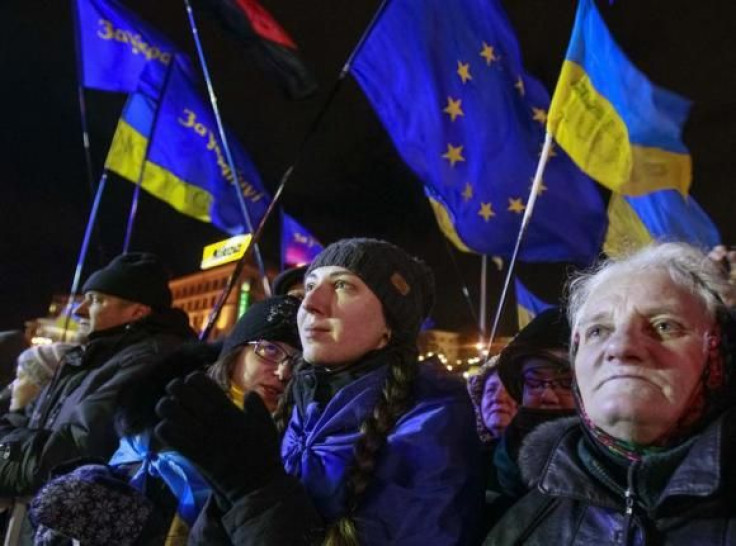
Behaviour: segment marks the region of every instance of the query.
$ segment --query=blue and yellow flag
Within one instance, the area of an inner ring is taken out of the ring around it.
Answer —
[[[139,78],[147,66],[152,76],[162,83],[165,72],[178,50],[170,40],[123,5],[115,0],[76,0],[77,31],[80,68],[83,86],[106,91],[131,93],[137,89]]]
[[[282,269],[308,264],[320,253],[323,247],[312,234],[302,226],[292,217],[282,212],[281,217],[282,222],[281,239],[281,251]]]
[[[547,122],[549,131],[583,171],[611,190],[626,195],[639,195],[662,189],[675,189],[686,196],[691,182],[691,158],[681,139],[682,128],[689,113],[690,102],[669,91],[656,86],[630,62],[613,39],[592,0],[579,0],[576,18],[568,50],[553,98]]]
[[[144,164],[142,188],[182,213],[214,225],[233,235],[246,232],[245,222],[233,186],[234,177],[227,163],[210,106],[204,102],[178,62],[172,62],[159,102],[146,93],[140,92],[131,94],[117,127],[106,162],[106,168],[133,182],[137,182]],[[238,180],[254,225],[259,223],[270,201],[253,163],[230,132],[227,139],[238,171]],[[142,77],[141,86],[150,87],[146,79],[147,71]]]
[[[519,279],[515,276],[514,282],[517,304],[517,314],[519,330],[523,329],[527,325],[541,312],[555,306],[540,299],[525,287]]]
[[[422,181],[443,232],[462,250],[507,257],[512,253],[542,145],[549,98],[542,85],[524,71],[517,40],[498,0],[456,0],[449,4],[442,0],[394,0],[389,4],[354,60],[352,71],[392,139],[400,155]],[[586,264],[599,252],[606,226],[605,208],[595,185],[559,149],[549,162],[542,189],[519,257],[526,261],[570,261]]]
[[[608,208],[609,226],[604,245],[604,252],[611,257],[624,255],[654,241],[679,241],[686,242],[707,250],[720,243],[721,239],[718,230],[708,215],[691,196],[684,196],[675,190],[663,190],[636,197],[612,194]]]

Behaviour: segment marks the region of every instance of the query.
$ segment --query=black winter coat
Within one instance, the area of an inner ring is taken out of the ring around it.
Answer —
[[[625,472],[622,485],[606,471],[607,465],[583,446],[583,433],[577,418],[567,419],[543,425],[529,436],[522,449],[519,464],[532,490],[513,507],[487,536],[485,545],[511,546],[518,544],[546,546],[586,546],[596,544],[697,546],[736,545],[736,435],[736,413],[731,410],[712,423],[700,434],[682,447],[645,458]]]
[[[170,309],[164,312],[151,315],[133,323],[92,334],[88,343],[67,353],[50,383],[42,390],[31,418],[26,420],[16,413],[8,414],[0,419],[0,497],[12,497],[30,494],[48,480],[54,467],[71,460],[97,458],[107,461],[118,446],[118,438],[113,425],[113,418],[120,390],[126,385],[136,381],[147,365],[160,355],[172,349],[186,339],[194,337],[185,314],[178,310]]]

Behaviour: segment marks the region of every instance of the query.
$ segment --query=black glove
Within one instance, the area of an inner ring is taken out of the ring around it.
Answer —
[[[155,428],[155,435],[165,444],[180,452],[194,463],[216,491],[225,497],[228,502],[233,503],[242,496],[264,485],[283,472],[279,451],[279,436],[271,416],[257,393],[253,392],[246,394],[242,411],[233,404],[218,385],[201,372],[195,372],[183,379],[175,379],[167,385],[168,395],[157,404],[156,411],[161,420]]]

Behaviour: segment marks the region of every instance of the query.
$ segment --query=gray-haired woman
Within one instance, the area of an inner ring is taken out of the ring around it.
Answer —
[[[568,313],[573,330],[571,351],[575,377],[574,388],[578,417],[542,426],[529,436],[520,455],[520,466],[532,490],[500,521],[486,539],[486,544],[644,544],[707,545],[736,543],[736,489],[733,474],[734,426],[732,382],[734,321],[725,304],[733,290],[716,265],[698,250],[685,244],[668,243],[651,246],[625,259],[605,263],[571,281]]]

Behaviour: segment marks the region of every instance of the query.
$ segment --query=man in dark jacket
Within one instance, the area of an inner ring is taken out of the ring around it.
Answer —
[[[11,412],[0,418],[0,497],[15,497],[31,494],[47,481],[54,467],[71,460],[97,458],[106,461],[118,446],[118,439],[113,426],[113,417],[118,393],[122,387],[135,379],[152,360],[194,335],[183,312],[171,307],[171,293],[168,287],[168,274],[156,256],[148,253],[129,253],[117,257],[106,267],[93,273],[83,287],[84,299],[75,312],[81,317],[89,320],[90,328],[88,342],[67,352],[51,381],[40,394],[37,405],[30,417]]]

